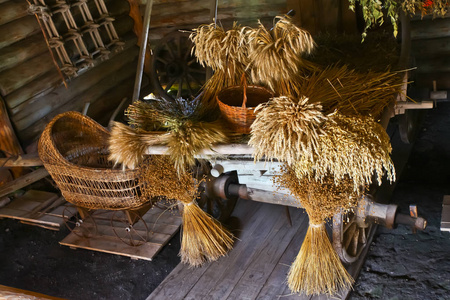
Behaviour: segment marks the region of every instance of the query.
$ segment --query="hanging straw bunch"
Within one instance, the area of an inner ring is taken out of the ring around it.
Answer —
[[[306,60],[301,58],[301,54],[309,54],[313,49],[315,44],[310,34],[291,23],[289,17],[277,17],[275,26],[270,32],[260,23],[257,29],[248,32],[249,55],[251,75],[254,82],[261,82],[269,86],[273,91],[285,95],[292,95],[291,88],[291,83],[298,78],[300,71],[310,70],[315,69],[314,65]]]
[[[202,109],[198,107],[198,101],[188,102],[182,99],[178,99],[172,102],[155,100],[148,103],[137,101],[128,107],[126,114],[134,128],[118,123],[114,123],[110,139],[110,154],[109,159],[117,163],[121,163],[130,168],[134,168],[142,160],[147,148],[152,145],[167,145],[169,155],[180,174],[186,166],[193,166],[195,162],[194,155],[204,149],[208,149],[214,144],[227,142],[227,137],[222,126],[218,121],[208,122],[203,120],[208,118]],[[146,131],[153,128],[153,131]]]
[[[192,172],[186,171],[179,173],[167,156],[151,156],[146,161],[140,170],[140,175],[144,183],[143,190],[143,194],[150,197],[163,196],[169,199],[176,199],[184,205],[182,214],[183,222],[182,240],[180,252],[181,261],[195,267],[202,265],[205,261],[214,261],[227,254],[232,247],[233,243],[233,235],[216,220],[204,212],[197,204],[196,200],[199,196],[199,185],[205,179],[197,179]]]
[[[255,109],[256,115],[256,119],[251,127],[252,133],[248,143],[255,149],[253,155],[255,160],[259,160],[264,157],[268,160],[278,159],[292,165],[301,158],[312,159],[314,154],[317,154],[317,149],[319,146],[319,138],[323,133],[322,127],[324,123],[328,118],[321,112],[322,108],[319,104],[309,103],[309,99],[304,97],[296,101],[289,97],[282,96],[273,98],[268,102],[260,105]]]
[[[325,293],[332,295],[342,289],[351,288],[353,280],[344,267],[332,246],[328,237],[325,226],[325,221],[330,218],[341,209],[347,210],[355,206],[359,195],[358,191],[354,191],[351,180],[347,177],[340,181],[338,186],[332,176],[324,177],[321,183],[312,178],[305,178],[299,180],[294,169],[286,165],[282,169],[281,174],[275,177],[275,183],[281,187],[287,187],[293,196],[299,200],[308,213],[310,224],[301,248],[289,271],[288,278],[289,288],[296,293],[304,292],[308,295]]]
[[[322,181],[328,174],[332,174],[337,183],[348,177],[352,180],[355,192],[362,186],[371,185],[374,174],[379,186],[385,173],[389,181],[395,181],[395,171],[393,163],[390,156],[392,149],[389,137],[382,126],[369,117],[357,116],[346,116],[339,114],[334,114],[325,125],[323,129],[325,133],[319,137],[318,143],[320,146],[312,161],[309,157],[304,156],[293,165],[298,178],[313,177],[317,181]]]
[[[218,91],[227,86],[237,85],[248,64],[248,55],[247,34],[248,28],[240,25],[235,22],[230,30],[225,31],[222,27],[213,23],[208,25],[202,25],[193,31],[190,38],[194,44],[192,51],[201,65],[205,67],[207,66],[212,68],[214,73],[203,88],[202,102],[214,104]]]
[[[321,70],[316,70],[305,80],[298,81],[298,88],[301,92],[301,94],[309,98],[310,102],[322,104],[325,115],[337,111],[346,115],[371,115],[375,118],[379,117],[386,106],[394,102],[403,85],[402,78],[398,73],[390,72],[374,72],[370,71],[363,73],[350,69],[346,66],[331,66]]]

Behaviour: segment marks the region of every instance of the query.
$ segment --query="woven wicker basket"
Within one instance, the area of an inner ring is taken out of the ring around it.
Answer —
[[[248,86],[244,75],[241,81],[241,85],[228,87],[220,91],[217,97],[217,101],[222,114],[231,126],[233,130],[240,133],[249,134],[251,130],[250,127],[255,119],[255,115],[254,110],[256,106],[269,100],[273,95],[270,91],[263,87],[250,85]]]
[[[119,210],[138,207],[150,201],[141,196],[138,178],[138,170],[131,170],[113,169],[112,163],[108,161],[108,144],[109,132],[99,124],[87,117],[77,112],[67,112],[56,116],[45,128],[39,141],[39,155],[49,173],[58,186],[67,201],[81,207],[92,209]]]

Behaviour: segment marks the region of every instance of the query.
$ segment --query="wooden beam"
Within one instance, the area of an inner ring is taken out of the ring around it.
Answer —
[[[0,149],[5,153],[7,157],[12,156],[16,156],[23,153],[23,151],[18,139],[17,138],[9,118],[8,113],[3,99],[0,95]]]
[[[40,168],[32,172],[22,176],[12,181],[5,184],[0,187],[0,198],[9,194],[13,192],[37,181],[49,175],[48,171],[44,168]]]
[[[26,2],[24,1],[9,1],[0,5],[0,12],[1,10],[0,19],[0,25],[2,25],[20,18],[27,16],[27,10],[28,6]]]
[[[19,89],[23,86],[51,70],[56,68],[54,67],[51,55],[47,52],[42,53],[42,54],[22,63],[15,67],[4,71],[0,73],[0,91],[2,95],[6,96],[12,92]]]
[[[27,16],[8,23],[0,27],[0,49],[19,41],[36,33],[40,32],[40,28],[34,16]]]
[[[5,158],[0,158],[0,166],[8,168],[13,167],[27,167],[42,166],[43,164],[37,153],[33,153],[31,154],[27,154],[13,157]]]
[[[0,65],[0,71],[6,70],[34,57],[44,52],[48,51],[47,47],[41,34],[36,34],[26,39],[13,44],[9,46],[4,48],[0,53],[0,62],[2,62]]]

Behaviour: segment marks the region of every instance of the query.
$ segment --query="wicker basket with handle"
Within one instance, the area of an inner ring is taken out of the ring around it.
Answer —
[[[269,100],[273,95],[270,91],[263,87],[252,85],[247,85],[246,78],[243,74],[241,81],[241,85],[228,87],[220,91],[217,97],[217,101],[222,114],[231,126],[233,130],[240,133],[249,134],[251,130],[250,127],[255,119],[255,115],[254,110],[256,106]]]
[[[46,126],[39,141],[39,155],[49,173],[58,186],[67,201],[81,207],[92,209],[120,210],[138,207],[150,201],[141,196],[141,185],[138,179],[138,170],[131,170],[113,169],[113,164],[108,161],[108,146],[109,132],[95,121],[77,112],[67,112],[58,115]]]

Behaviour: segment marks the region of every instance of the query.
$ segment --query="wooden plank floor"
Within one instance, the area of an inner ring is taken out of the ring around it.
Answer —
[[[70,209],[70,208],[64,198],[58,196],[57,194],[43,191],[33,190],[28,190],[25,194],[12,200],[10,203],[0,209],[0,218],[5,218],[16,219],[23,223],[52,230],[59,230],[64,221],[63,220],[63,210],[66,216],[71,216],[76,213],[76,209]]]
[[[133,232],[143,236],[148,235],[147,241],[138,246],[133,246],[126,243],[122,240],[129,242],[135,235],[133,234],[131,238],[127,233],[126,228],[128,224],[125,216],[122,211],[113,212],[115,211],[98,210],[93,212],[92,217],[85,218],[80,228],[76,228],[59,243],[74,249],[79,248],[96,251],[125,256],[135,259],[141,259],[151,261],[176,233],[178,231],[182,221],[178,211],[170,211],[154,206],[144,214],[141,219],[133,225]],[[84,237],[79,232],[87,228],[94,228],[95,226],[96,230],[89,230],[90,233],[95,232],[95,235],[88,237]],[[120,236],[123,240],[117,237]]]
[[[313,299],[328,299],[328,296],[306,296],[292,295],[286,283],[286,277],[290,266],[297,255],[307,231],[308,223],[308,218],[303,209],[289,208],[292,220],[292,228],[289,224],[284,206],[262,203],[240,199],[232,215],[241,222],[234,247],[227,257],[223,257],[216,262],[206,264],[199,268],[190,268],[186,265],[180,263],[152,293],[146,300],[209,299]],[[357,276],[360,267],[354,267],[348,270],[352,276]],[[346,298],[348,290],[338,297],[333,299]]]

